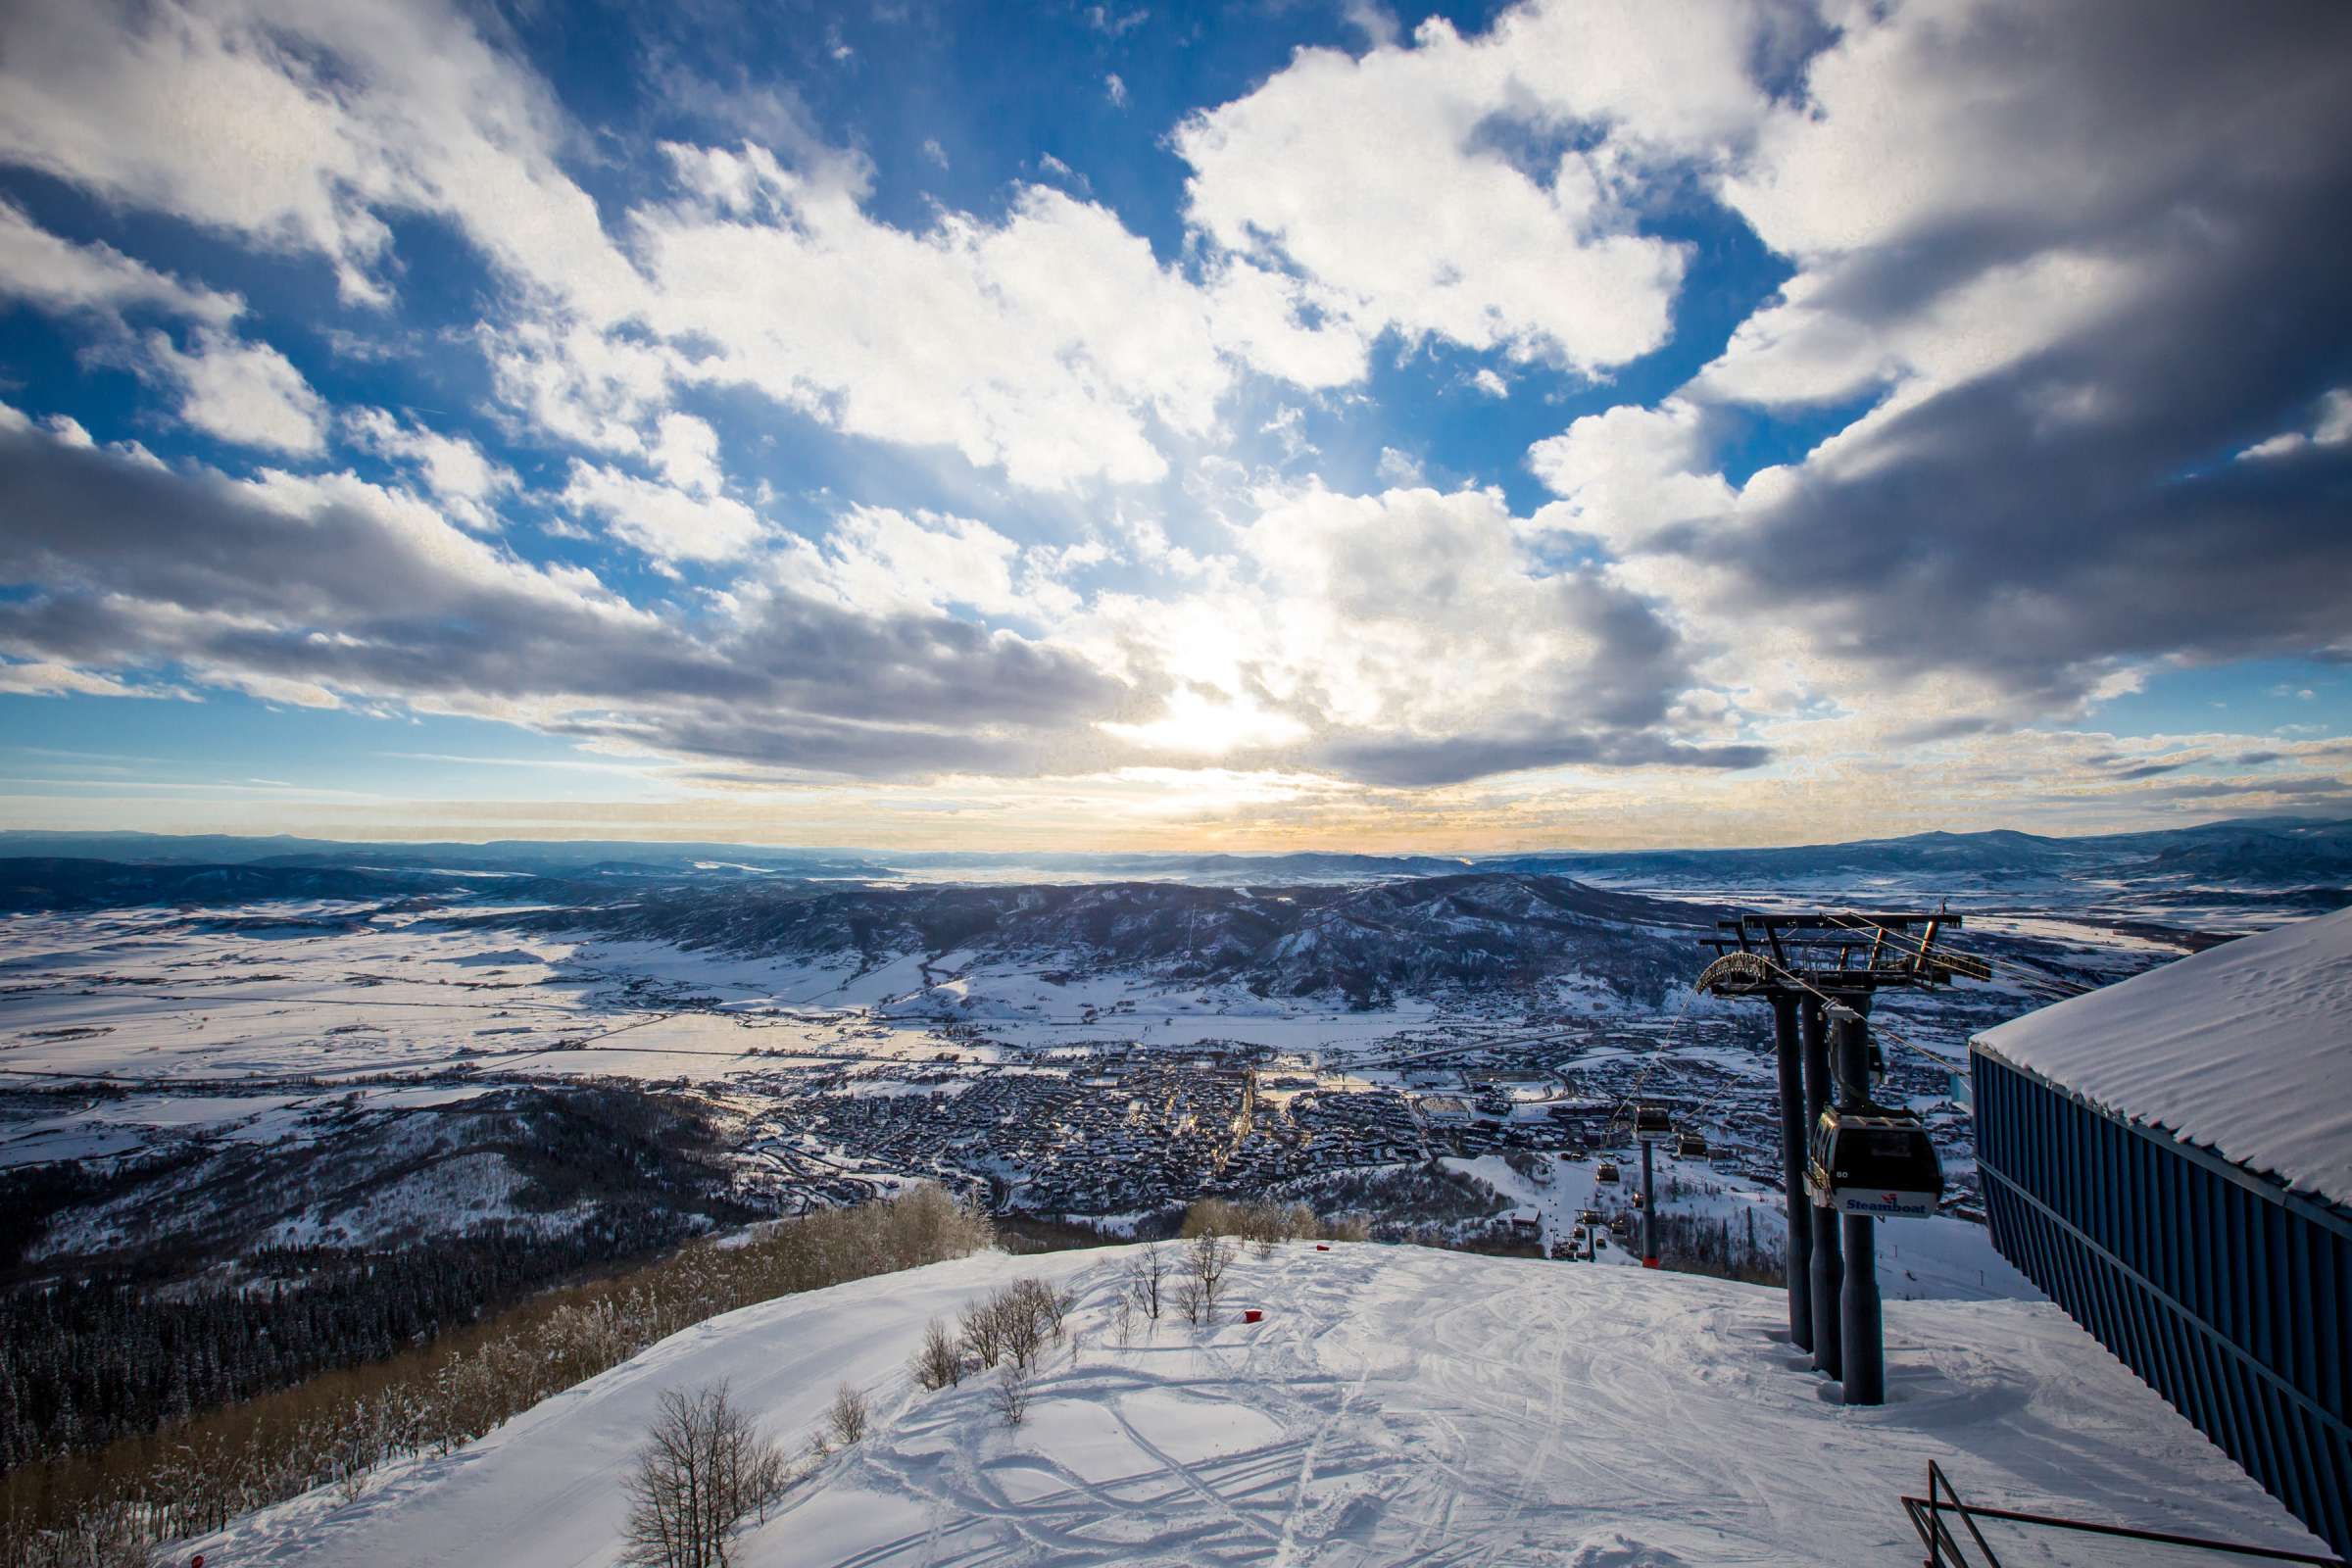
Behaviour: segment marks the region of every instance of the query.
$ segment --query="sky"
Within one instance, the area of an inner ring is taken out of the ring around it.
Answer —
[[[279,832],[352,838],[659,837],[905,848],[1497,850],[1816,842],[1945,827],[2079,832],[2352,809],[2352,12],[2343,4],[1546,0],[1440,9],[1267,0],[1163,5],[441,4],[441,0],[19,0],[0,10],[0,827]]]

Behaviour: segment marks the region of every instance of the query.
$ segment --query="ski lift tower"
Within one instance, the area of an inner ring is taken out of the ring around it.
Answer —
[[[1642,1213],[1642,1265],[1647,1268],[1659,1268],[1660,1261],[1656,1239],[1656,1205],[1654,1196],[1654,1153],[1656,1146],[1672,1140],[1675,1136],[1669,1112],[1662,1105],[1639,1104],[1633,1112],[1635,1134],[1640,1143],[1642,1165],[1641,1204]]]
[[[1851,1189],[1807,1185],[1810,1145],[1827,1111],[1885,1113],[1869,1100],[1868,1011],[1875,994],[1886,988],[1932,989],[1959,978],[1990,979],[1990,966],[1974,956],[1936,949],[1939,934],[1962,924],[1961,916],[1941,911],[1820,911],[1743,914],[1718,921],[1719,935],[1701,941],[1717,955],[1695,983],[1705,995],[1767,1000],[1774,1013],[1784,1183],[1788,1222],[1788,1273],[1790,1339],[1812,1352],[1815,1368],[1843,1382],[1848,1403],[1881,1403],[1884,1381],[1873,1213],[1848,1206]],[[1839,1009],[1837,1075],[1833,1078],[1829,1026],[1831,1007]],[[1862,1343],[1848,1346],[1843,1330],[1850,1322]]]

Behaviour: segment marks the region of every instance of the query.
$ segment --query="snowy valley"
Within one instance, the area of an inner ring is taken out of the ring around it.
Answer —
[[[726,1374],[781,1428],[839,1379],[813,1348],[767,1367],[779,1333],[837,1347],[884,1417],[872,1443],[802,1479],[782,1519],[746,1538],[746,1561],[1788,1561],[1791,1512],[1836,1523],[1813,1560],[1877,1560],[1926,1456],[1964,1461],[1998,1495],[2063,1497],[2055,1477],[2164,1410],[2115,1368],[2067,1367],[2074,1330],[1990,1245],[1981,1219],[1970,1119],[1949,1074],[1974,1031],[2326,904],[2344,834],[2272,827],[2089,850],[1926,840],[1605,864],[1284,863],[1293,880],[1240,881],[1230,863],[1048,868],[1054,880],[998,884],[980,866],[731,859],[625,846],[282,852],[245,861],[0,859],[0,1109],[10,1389],[0,1440],[18,1486],[46,1458],[82,1466],[192,1413],[272,1396],[510,1311],[545,1286],[928,1185],[1001,1217],[1014,1246],[1164,1235],[1203,1197],[1291,1202],[1396,1248],[1286,1249],[1241,1271],[1264,1324],[1112,1329],[1116,1251],[975,1259],[779,1301],[685,1333],[455,1454],[402,1459],[231,1527],[219,1561],[459,1561],[490,1526],[466,1510],[544,1487],[548,1518],[497,1526],[579,1543],[545,1561],[598,1561],[616,1537],[584,1498],[640,1440],[651,1390]],[[1920,1113],[1943,1156],[1949,1211],[1888,1230],[1878,1259],[1897,1375],[1885,1412],[1838,1412],[1773,1331],[1777,1280],[1786,1240],[1769,1016],[1690,989],[1720,918],[1740,908],[1948,906],[1991,980],[1885,999],[1881,1099]],[[977,1393],[916,1397],[894,1368],[946,1297],[1032,1268],[1069,1278],[1083,1307],[1022,1434],[988,1436]],[[1786,1421],[1788,1443],[1852,1452],[1870,1487],[1826,1511],[1778,1499],[1744,1452],[1677,1457],[1665,1410],[1682,1400],[1711,1434]],[[1659,1227],[1671,1280],[1640,1270],[1628,1102],[1665,1105],[1693,1144],[1657,1152]],[[2099,1483],[2117,1507],[2152,1506],[2204,1474],[2188,1431]],[[2257,1491],[2230,1504],[2252,1535],[2280,1527]]]

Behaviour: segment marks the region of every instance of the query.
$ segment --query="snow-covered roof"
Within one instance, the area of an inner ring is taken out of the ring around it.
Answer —
[[[2352,908],[2230,942],[1984,1032],[1974,1044],[2004,1060],[2035,1072],[2116,1113],[2156,1127],[2302,1192],[2352,1207]]]

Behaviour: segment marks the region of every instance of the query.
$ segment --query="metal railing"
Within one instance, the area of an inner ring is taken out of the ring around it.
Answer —
[[[1929,1461],[1927,1496],[1902,1496],[1901,1503],[1929,1553],[1925,1568],[2001,1568],[2000,1560],[1976,1523],[1978,1519],[2200,1550],[2230,1553],[2236,1556],[2327,1568],[2349,1568],[2342,1559],[2070,1518],[2056,1515],[1965,1504],[1936,1461]],[[1956,1519],[1966,1539],[1951,1526]]]

